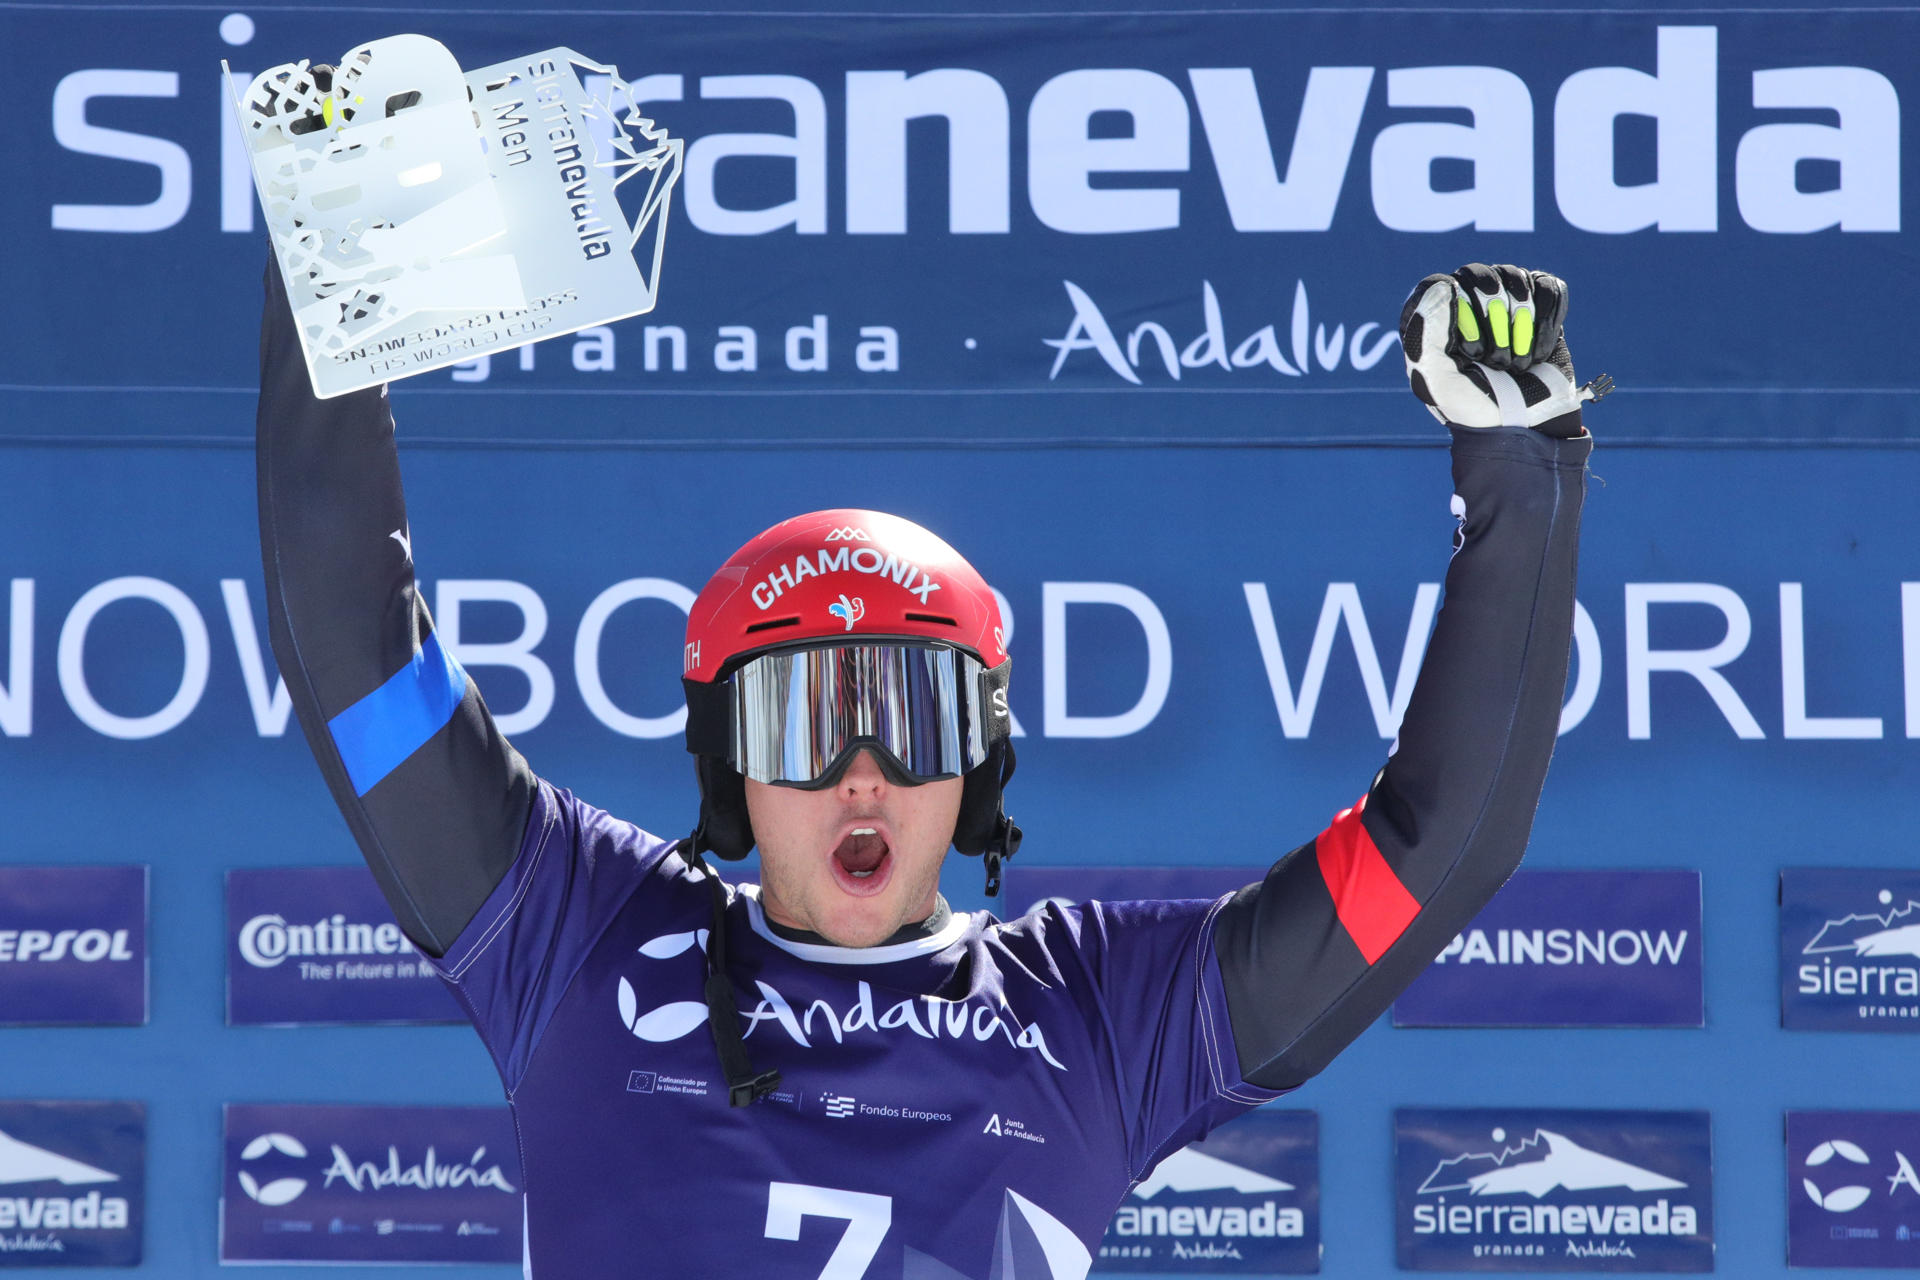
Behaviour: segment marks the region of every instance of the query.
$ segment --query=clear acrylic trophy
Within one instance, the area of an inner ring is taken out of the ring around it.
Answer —
[[[680,175],[684,144],[643,116],[616,70],[561,47],[464,73],[444,45],[421,35],[400,35],[357,46],[330,75],[304,61],[278,66],[257,77],[234,101],[273,247],[290,295],[314,391],[321,399],[649,311],[655,306],[671,191]]]

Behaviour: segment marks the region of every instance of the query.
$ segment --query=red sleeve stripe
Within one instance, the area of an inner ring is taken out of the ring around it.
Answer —
[[[1361,822],[1365,796],[1353,808],[1341,811],[1315,842],[1318,865],[1332,899],[1337,916],[1369,965],[1385,953],[1419,913],[1419,904],[1388,865]]]

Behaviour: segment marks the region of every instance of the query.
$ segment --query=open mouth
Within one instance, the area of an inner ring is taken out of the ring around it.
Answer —
[[[832,858],[836,880],[849,892],[861,895],[879,892],[889,877],[891,868],[890,846],[886,838],[874,826],[853,826],[834,848]]]

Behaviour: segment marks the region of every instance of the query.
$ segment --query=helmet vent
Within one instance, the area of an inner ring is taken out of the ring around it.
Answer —
[[[796,615],[783,618],[767,620],[749,625],[745,629],[746,634],[752,634],[765,631],[798,625],[800,621],[800,617]]]
[[[903,615],[906,621],[940,624],[950,627],[957,627],[957,621],[951,617],[924,613],[908,612]]]

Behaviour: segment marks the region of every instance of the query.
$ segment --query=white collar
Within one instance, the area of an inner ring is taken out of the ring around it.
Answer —
[[[963,913],[953,912],[947,924],[933,934],[903,942],[866,948],[852,948],[790,940],[779,935],[768,923],[759,899],[760,885],[746,882],[735,887],[746,899],[750,925],[757,934],[775,946],[802,960],[825,964],[868,965],[892,963],[941,951],[960,939],[968,928],[968,919]]]

